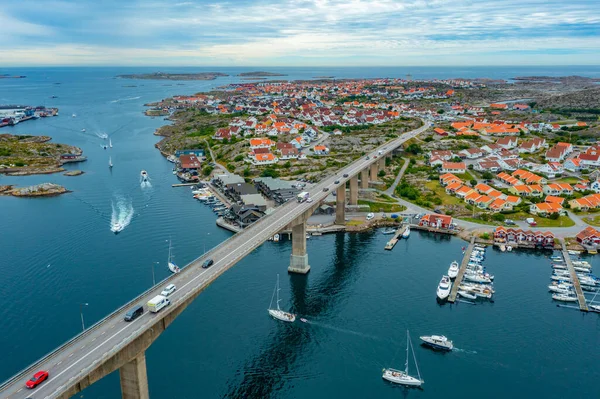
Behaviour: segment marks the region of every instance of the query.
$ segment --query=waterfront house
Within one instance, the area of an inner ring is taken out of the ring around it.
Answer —
[[[588,226],[583,230],[576,235],[576,240],[584,245],[591,245],[595,246],[600,244],[600,232],[591,226]]]
[[[197,170],[201,168],[201,161],[194,155],[189,155],[183,154],[185,155],[180,155],[179,160],[181,168],[185,170]]]
[[[516,229],[499,226],[494,230],[494,240],[496,243],[500,243],[516,245],[521,244],[532,244],[538,246],[553,246],[555,237],[551,232],[540,232],[542,231],[535,232],[528,230]]]
[[[426,214],[420,219],[419,226],[436,228],[437,229],[449,229],[453,228],[452,217],[447,215],[430,214]]]
[[[272,177],[261,177],[253,179],[256,187],[263,195],[279,204],[281,204],[289,200],[295,200],[295,198],[300,191],[301,190],[294,186],[290,182]]]
[[[224,194],[229,198],[233,200],[233,202],[237,202],[241,201],[241,197],[245,195],[252,194],[258,194],[258,191],[254,185],[248,183],[242,182],[244,183],[237,183],[229,184],[224,187]]]

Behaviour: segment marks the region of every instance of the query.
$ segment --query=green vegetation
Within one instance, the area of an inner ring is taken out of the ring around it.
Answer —
[[[262,177],[269,177],[276,178],[280,176],[280,173],[276,170],[272,168],[265,168],[260,175]]]
[[[211,136],[214,135],[214,134],[216,130],[215,126],[209,126],[211,125],[207,126],[201,126],[199,129],[192,133],[187,134],[187,137]],[[185,126],[187,127],[183,129],[191,130],[192,126]]]
[[[575,225],[574,221],[567,216],[560,216],[554,219],[550,218],[545,218],[537,216],[533,216],[529,215],[529,217],[533,217],[537,223],[537,227],[570,227]]]
[[[400,212],[406,209],[406,207],[402,205],[394,203],[381,202],[377,202],[365,200],[358,200],[358,205],[364,205],[369,206],[369,210],[372,212]]]

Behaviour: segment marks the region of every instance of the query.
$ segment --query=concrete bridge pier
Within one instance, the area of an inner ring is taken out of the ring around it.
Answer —
[[[123,399],[149,399],[148,380],[146,366],[145,352],[142,352],[136,357],[119,368],[120,381],[122,396]]]
[[[363,170],[360,173],[360,177],[361,189],[368,189],[369,187],[369,172],[368,168]]]
[[[357,175],[350,178],[349,183],[349,205],[357,205],[358,197],[358,177]]]
[[[303,274],[307,274],[310,269],[308,262],[308,256],[306,248],[306,221],[301,222],[292,226],[292,253],[290,259],[290,264],[287,272]]]
[[[386,166],[385,159],[386,158],[381,158],[378,163],[379,163],[379,170],[384,170]]]
[[[375,162],[374,163],[370,165],[370,180],[373,181],[377,181],[378,179],[378,175],[377,177],[378,171],[378,164],[379,163]]]
[[[345,208],[346,202],[345,204],[346,192],[345,185],[341,185],[343,186],[338,187],[336,191],[336,214],[335,223],[341,225],[345,224]]]

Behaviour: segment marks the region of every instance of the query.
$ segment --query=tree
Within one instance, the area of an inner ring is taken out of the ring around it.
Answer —
[[[500,213],[497,213],[492,216],[492,218],[493,220],[502,222],[505,220],[506,216]]]
[[[213,170],[214,168],[212,166],[206,165],[202,170],[204,176],[209,176]]]
[[[471,179],[470,182],[471,186],[473,186],[477,185],[477,180],[473,179]]]
[[[384,170],[380,170],[378,173],[378,175],[380,178],[385,177],[386,173]]]
[[[411,143],[406,149],[406,151],[415,155],[416,155],[422,152],[422,151],[421,147],[417,144],[415,143]]]
[[[278,171],[272,168],[267,168],[261,172],[261,177],[269,177],[276,178],[280,175]]]
[[[289,169],[291,167],[291,163],[292,162],[289,161],[285,162],[283,166],[284,168]]]
[[[482,173],[482,178],[486,180],[491,180],[495,177],[494,176],[491,172],[487,171],[486,171]]]
[[[246,177],[250,176],[250,170],[247,166],[243,171],[243,176]]]
[[[226,166],[229,171],[232,172],[235,170],[235,165],[234,165],[230,163],[229,162]]]
[[[244,156],[240,154],[241,155],[237,155],[234,159],[234,162],[239,162],[243,160],[244,158]]]
[[[556,220],[559,219],[559,213],[555,212],[551,214],[550,214],[548,218],[552,220]]]
[[[440,109],[436,111],[438,112],[436,113],[440,114],[444,114],[446,112],[442,109]]]

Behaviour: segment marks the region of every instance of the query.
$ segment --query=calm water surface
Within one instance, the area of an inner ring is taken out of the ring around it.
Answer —
[[[266,243],[211,285],[146,352],[152,398],[268,397],[289,398],[373,397],[460,398],[477,395],[493,398],[542,396],[546,398],[600,398],[600,316],[556,307],[546,290],[550,273],[548,254],[490,252],[485,264],[496,277],[496,301],[475,306],[462,303],[440,306],[435,301],[435,287],[451,261],[459,258],[463,241],[413,232],[409,240],[401,241],[392,252],[382,250],[388,237],[376,232],[361,234],[340,234],[312,238],[308,245],[311,270],[309,276],[288,276],[286,272],[291,246],[289,241]],[[24,80],[0,80],[0,103],[40,104],[60,107],[60,116],[2,129],[0,133],[49,134],[56,141],[81,146],[89,161],[68,167],[87,172],[79,177],[50,176],[0,177],[0,184],[26,185],[49,181],[64,185],[74,192],[57,198],[35,199],[0,198],[0,292],[4,300],[0,312],[3,328],[1,344],[0,381],[5,379],[81,331],[79,303],[90,303],[83,311],[88,326],[151,286],[154,261],[157,281],[167,277],[168,238],[172,239],[176,262],[183,265],[231,235],[215,226],[215,213],[192,199],[189,188],[170,188],[175,181],[170,165],[153,146],[159,139],[151,134],[166,121],[142,116],[143,104],[176,94],[189,94],[238,80],[234,76],[206,82],[161,82],[112,79],[118,73],[148,72],[156,69],[60,68],[54,69],[4,70],[0,73],[27,74]],[[403,76],[410,72],[414,78],[477,77],[507,78],[527,74],[600,76],[599,67],[571,67],[567,70],[554,68],[267,68],[293,79],[323,75],[343,77]],[[406,391],[381,380],[382,367],[403,368],[406,329],[410,329],[415,344],[420,334],[444,334],[453,339],[458,350],[447,355],[415,347],[425,386],[423,391]],[[266,312],[277,273],[281,273],[282,305],[309,319],[310,323],[281,324],[270,319]],[[77,396],[88,398],[119,398],[118,373],[113,373]],[[127,219],[128,209],[133,209],[130,223],[118,237],[109,231],[110,219],[114,216]],[[148,170],[153,187],[139,187],[139,170]],[[97,132],[110,134],[114,147],[105,151]],[[240,68],[204,68],[234,74],[249,70]],[[111,173],[107,167],[109,155],[115,165]]]

